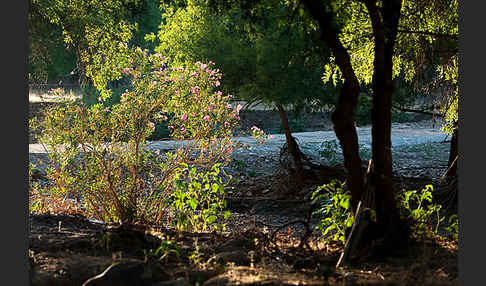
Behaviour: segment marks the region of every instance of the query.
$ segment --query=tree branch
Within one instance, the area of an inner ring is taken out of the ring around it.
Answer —
[[[431,109],[429,108],[428,108],[420,110],[415,109],[411,109],[396,105],[392,105],[392,107],[403,112],[410,112],[423,114],[442,117],[444,116],[440,113],[438,113],[427,110],[425,109]],[[434,106],[429,106],[432,107]]]

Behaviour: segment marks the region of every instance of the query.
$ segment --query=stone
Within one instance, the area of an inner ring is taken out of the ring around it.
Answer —
[[[254,243],[251,239],[243,237],[239,237],[239,238],[230,239],[218,247],[216,248],[216,252],[230,252],[240,250],[245,250],[254,249]]]
[[[210,279],[203,284],[203,286],[225,286],[229,283],[229,279],[223,275],[219,275],[221,276],[217,276]]]
[[[220,274],[217,270],[193,270],[188,272],[189,280],[192,285],[197,285],[195,284],[201,285],[208,280]]]
[[[192,285],[183,278],[179,278],[175,280],[163,281],[161,281],[151,285],[152,286],[188,286]]]
[[[353,286],[358,284],[356,284],[357,280],[356,277],[351,273],[346,273],[344,276],[344,285],[347,286]]]
[[[109,285],[130,286],[145,286],[146,284],[142,277],[145,271],[144,263],[139,262],[121,262],[119,263],[115,263],[109,266],[106,270],[99,274],[89,279],[82,284],[82,286],[104,286]]]
[[[215,256],[215,261],[219,263],[224,263],[232,262],[236,264],[238,266],[242,265],[245,266],[249,266],[250,264],[250,260],[247,254],[247,252],[240,250],[235,250],[237,251],[223,252],[217,253]]]

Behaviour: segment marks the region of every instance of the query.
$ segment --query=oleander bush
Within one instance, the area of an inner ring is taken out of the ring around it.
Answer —
[[[218,164],[226,164],[233,149],[232,129],[238,121],[241,105],[233,108],[229,102],[231,95],[225,95],[218,89],[222,76],[218,69],[212,69],[214,63],[196,63],[190,66],[168,67],[167,60],[160,54],[149,55],[138,47],[130,53],[129,65],[121,71],[130,80],[130,86],[121,95],[119,103],[112,104],[109,92],[102,92],[97,103],[88,107],[80,102],[67,102],[51,107],[45,111],[45,120],[41,122],[31,121],[31,127],[43,129],[39,139],[50,152],[50,169],[47,176],[55,183],[49,192],[80,207],[85,214],[106,222],[135,222],[140,221],[158,223],[181,214],[195,219],[186,225],[193,229],[205,229],[218,218],[224,203],[224,180]],[[209,202],[200,201],[195,209],[191,198],[188,208],[179,208],[172,205],[182,200],[169,200],[176,194],[189,189],[197,196],[207,191],[205,185],[195,189],[196,179],[189,180],[188,187],[181,183],[181,169],[198,166],[197,178],[211,176],[210,186],[218,186],[214,196],[199,197]],[[162,153],[158,150],[149,150],[143,146],[161,121],[167,124],[169,137],[174,140],[185,140],[177,151]],[[175,216],[168,215],[175,210],[179,213]],[[212,206],[217,201],[218,207]],[[202,212],[202,217],[195,213]]]

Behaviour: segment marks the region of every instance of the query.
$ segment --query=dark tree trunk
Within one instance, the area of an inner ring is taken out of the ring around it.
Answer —
[[[332,120],[334,125],[334,129],[343,151],[344,165],[348,173],[348,185],[351,192],[351,203],[353,214],[356,210],[363,191],[363,174],[362,163],[359,152],[358,138],[353,114],[356,107],[360,89],[359,83],[352,67],[349,54],[342,44],[338,37],[338,33],[332,20],[332,16],[321,1],[304,0],[303,3],[311,17],[317,21],[321,30],[321,34],[320,38],[331,50],[335,58],[337,64],[344,78],[344,82],[340,92],[338,103],[336,109],[332,115]]]
[[[457,163],[458,162],[454,163],[455,160],[458,155],[458,130],[456,127],[453,132],[450,145],[450,152],[449,156],[448,165],[449,171],[448,169],[447,176],[449,177],[453,177],[457,175]]]
[[[286,140],[288,151],[293,161],[295,168],[296,182],[301,183],[303,178],[304,172],[303,174],[302,154],[294,138],[291,134],[291,131],[289,126],[288,119],[286,112],[281,104],[276,104],[277,109],[278,109],[282,124],[283,128],[285,132]]]
[[[394,44],[395,42],[401,6],[401,0],[396,0],[384,1],[381,8],[377,7],[376,0],[368,0],[366,4],[372,23],[375,47],[374,70],[372,86],[373,87],[372,124],[372,159],[374,164],[374,168],[371,177],[372,182],[375,186],[375,203],[378,227],[382,231],[387,245],[394,245],[398,247],[405,237],[403,237],[402,226],[395,200],[395,195],[392,184],[392,164],[391,141],[391,119],[392,97],[394,89],[392,74],[393,63],[392,61]]]

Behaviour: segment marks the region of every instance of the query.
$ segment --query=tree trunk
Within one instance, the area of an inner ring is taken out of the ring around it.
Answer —
[[[458,155],[458,128],[455,128],[453,132],[450,145],[450,152],[449,156],[448,165],[449,171],[447,172],[447,176],[449,177],[453,177],[457,175],[457,163],[453,164],[455,160]]]
[[[332,120],[334,125],[334,129],[343,151],[344,165],[348,173],[348,185],[351,192],[351,206],[354,214],[355,213],[363,191],[363,175],[362,162],[359,153],[359,147],[358,140],[353,113],[357,104],[360,89],[359,83],[352,67],[349,54],[342,44],[338,37],[338,33],[333,21],[332,16],[321,1],[304,0],[303,3],[311,17],[317,21],[321,30],[320,38],[331,50],[344,79],[336,109],[332,115]]]
[[[281,104],[276,104],[281,120],[285,133],[287,146],[289,154],[290,154],[294,164],[295,168],[296,182],[301,183],[304,175],[303,171],[302,158],[302,154],[294,138],[291,134],[291,130],[290,129],[286,112]]]
[[[391,141],[391,119],[392,97],[394,89],[392,75],[393,61],[392,63],[393,52],[401,6],[401,0],[383,1],[383,8],[378,8],[376,4],[376,0],[369,0],[366,4],[372,23],[375,47],[374,70],[372,86],[373,88],[373,101],[371,113],[372,121],[372,158],[374,165],[374,169],[371,177],[372,181],[375,185],[375,198],[377,221],[378,227],[382,231],[386,246],[392,246],[399,247],[404,239],[399,215],[395,200],[395,195],[392,184],[392,164]]]

